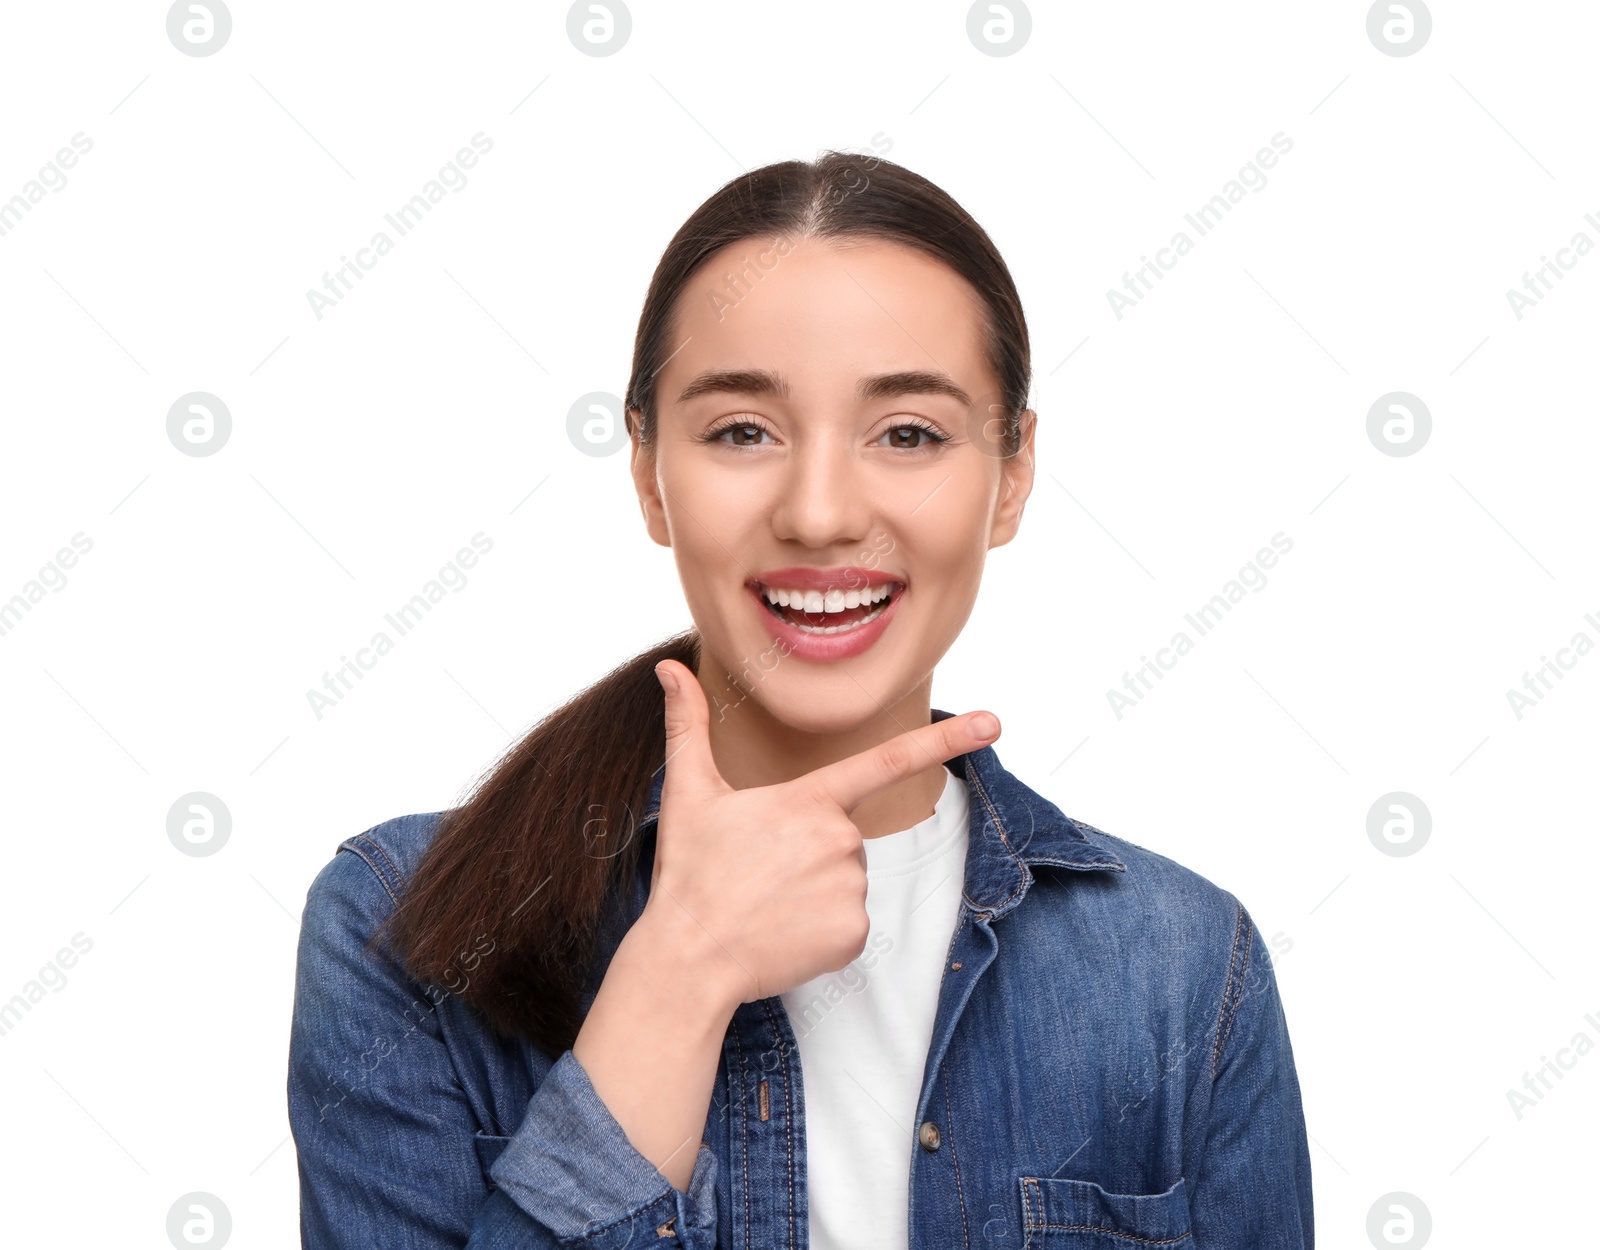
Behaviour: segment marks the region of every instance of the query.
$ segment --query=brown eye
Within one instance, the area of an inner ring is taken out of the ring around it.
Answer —
[[[730,421],[711,430],[703,436],[703,441],[709,443],[722,442],[728,445],[743,448],[759,447],[761,437],[767,432],[764,426],[755,423]]]
[[[903,450],[922,450],[932,445],[948,441],[945,437],[930,427],[916,423],[908,423],[893,427],[882,436],[889,439],[888,447]]]

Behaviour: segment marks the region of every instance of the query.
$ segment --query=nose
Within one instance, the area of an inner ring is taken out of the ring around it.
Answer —
[[[772,513],[774,536],[818,550],[862,541],[867,537],[875,504],[863,461],[835,439],[806,440],[795,452],[774,482],[778,494]]]

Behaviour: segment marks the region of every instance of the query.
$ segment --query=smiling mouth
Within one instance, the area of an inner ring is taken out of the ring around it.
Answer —
[[[903,584],[892,580],[869,586],[861,590],[793,590],[769,587],[758,582],[753,587],[755,593],[770,613],[804,633],[823,635],[843,633],[859,628],[880,616],[905,588]]]

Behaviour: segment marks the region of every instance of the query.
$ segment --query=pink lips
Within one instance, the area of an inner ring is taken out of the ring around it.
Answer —
[[[905,588],[903,580],[852,565],[824,569],[796,567],[764,572],[748,585],[755,607],[772,637],[785,646],[784,654],[815,662],[832,662],[856,656],[871,647],[883,633],[897,609]],[[888,603],[878,615],[867,623],[835,634],[816,634],[803,631],[770,610],[763,592],[765,587],[826,591],[831,589],[858,590],[886,583],[893,587]]]
[[[846,591],[853,589],[861,590],[888,582],[900,587],[904,582],[880,572],[855,566],[837,566],[832,568],[793,567],[772,570],[759,574],[755,580],[765,587],[826,591],[835,588]]]

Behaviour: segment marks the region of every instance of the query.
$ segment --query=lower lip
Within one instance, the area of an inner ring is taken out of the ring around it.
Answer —
[[[788,648],[785,653],[807,661],[826,662],[843,660],[860,654],[873,645],[882,634],[896,611],[904,592],[903,587],[893,593],[888,604],[881,613],[866,624],[835,634],[812,634],[801,630],[771,612],[762,593],[752,587],[750,594],[758,612],[771,635]]]

